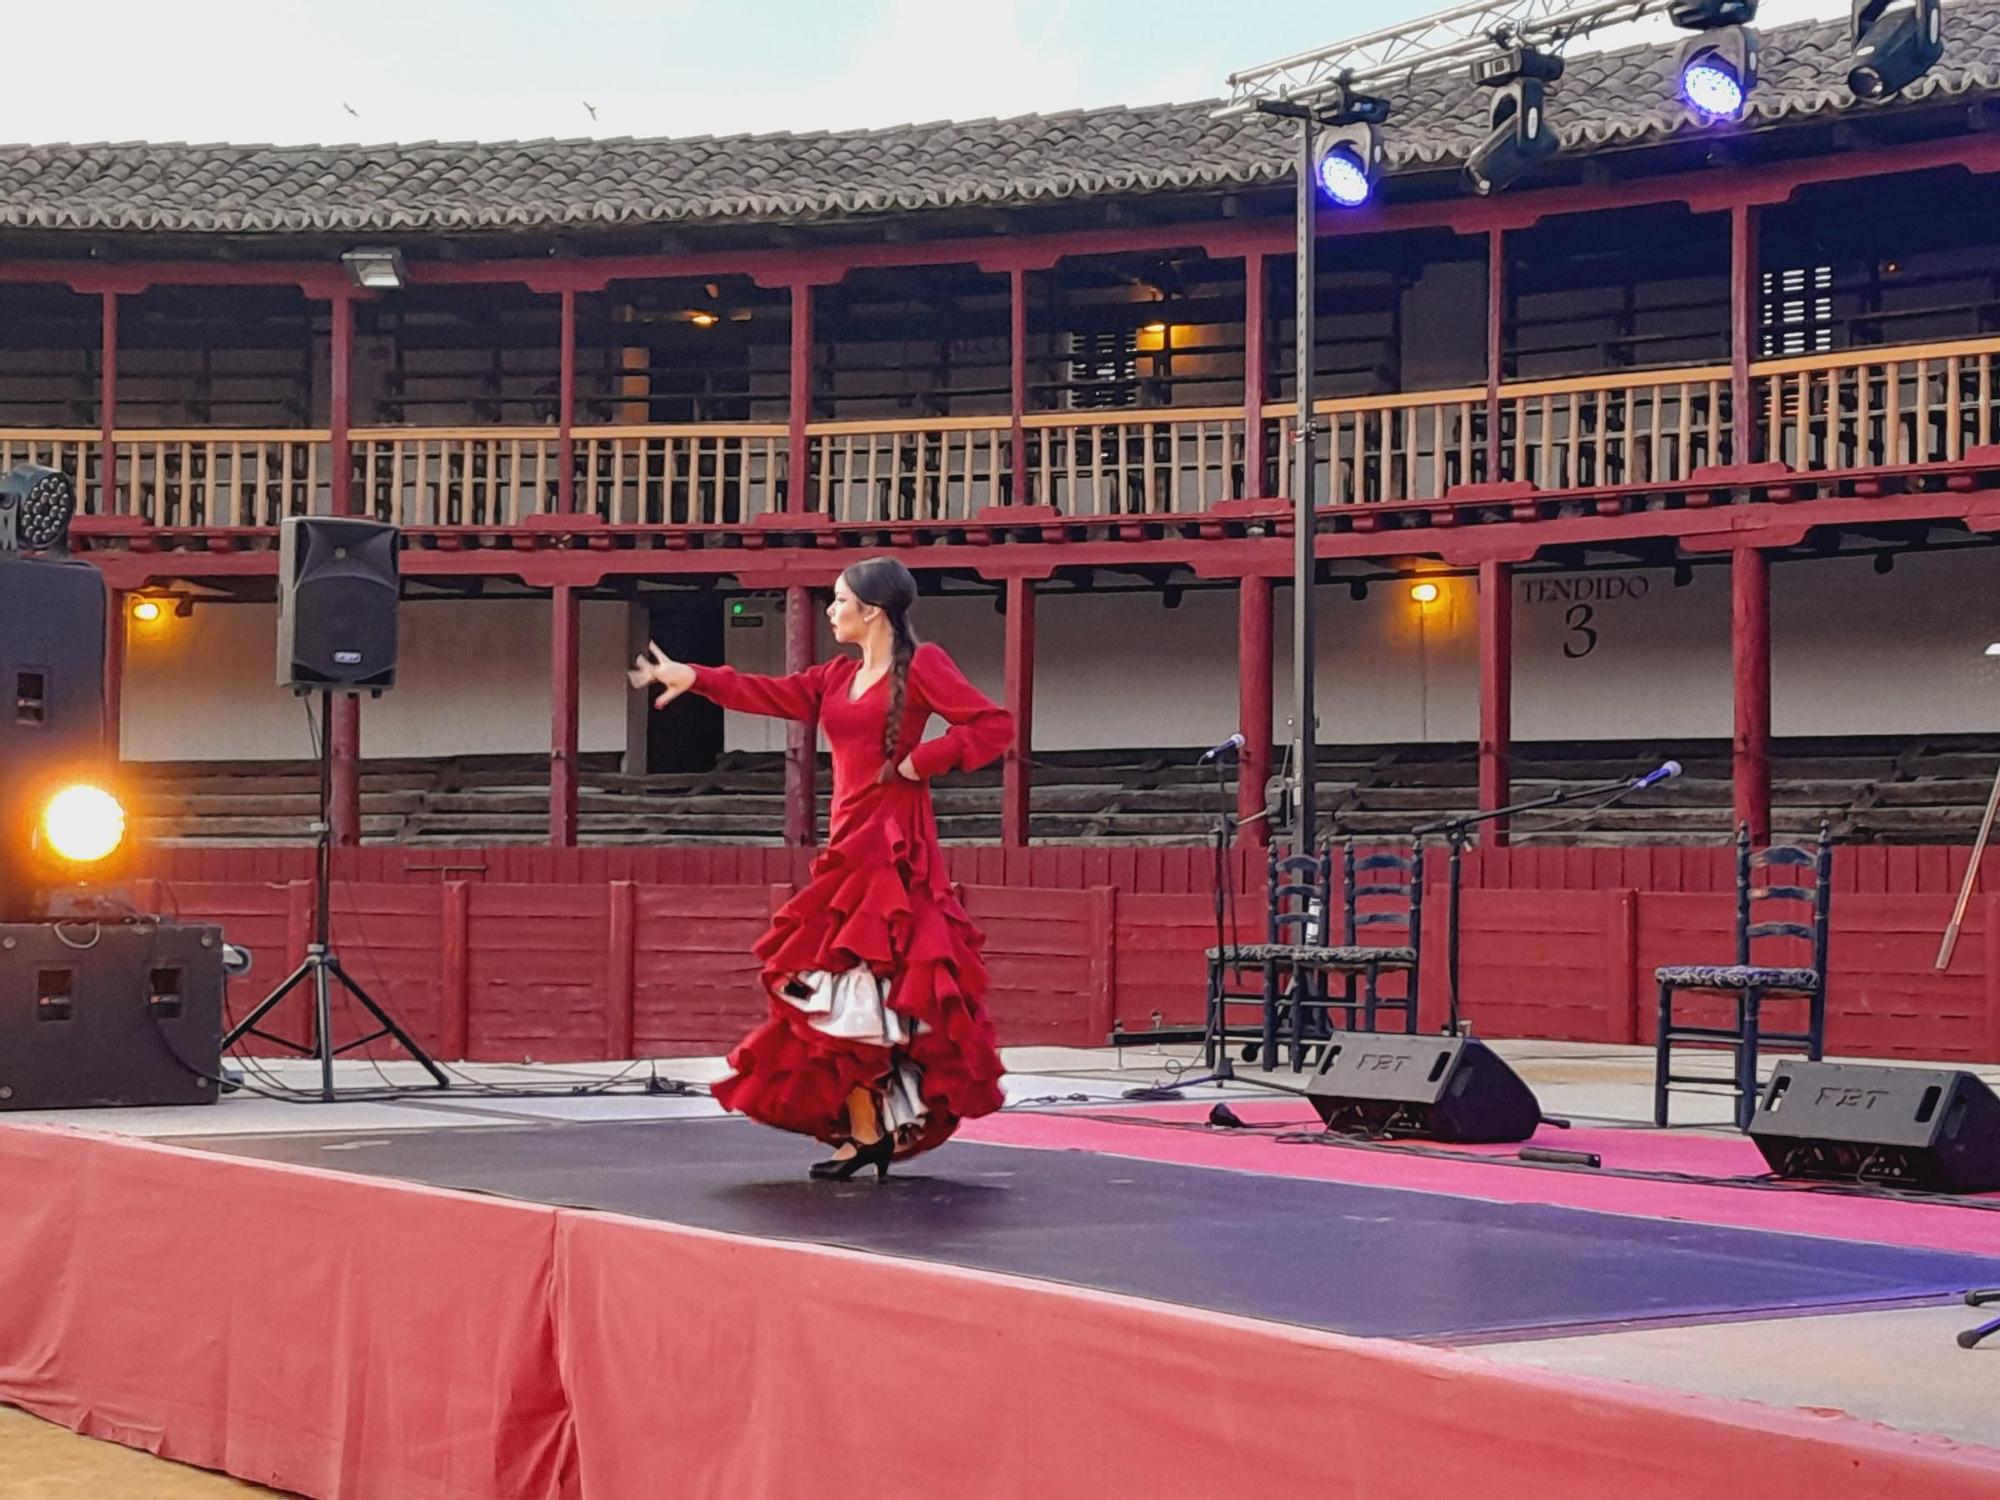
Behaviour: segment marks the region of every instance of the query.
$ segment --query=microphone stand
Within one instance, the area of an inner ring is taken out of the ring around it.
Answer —
[[[1629,778],[1572,789],[1494,809],[1435,821],[1415,828],[1412,833],[1417,840],[1443,833],[1449,848],[1447,903],[1447,974],[1449,1002],[1446,1036],[1471,1035],[1469,1023],[1461,1023],[1460,984],[1460,907],[1463,853],[1474,827],[1521,813],[1560,806],[1604,796],[1607,808],[1648,781],[1646,777]]]

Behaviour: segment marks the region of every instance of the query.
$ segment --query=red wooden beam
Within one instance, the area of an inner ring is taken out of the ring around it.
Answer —
[[[349,435],[351,424],[351,376],[353,345],[352,297],[344,287],[331,297],[329,409],[329,456],[330,512],[337,515],[358,513],[360,505],[350,470]]]
[[[107,291],[101,294],[100,439],[97,514],[109,516],[116,510],[117,490],[117,470],[115,436],[117,417],[118,323],[118,292]]]
[[[1511,565],[1495,560],[1480,563],[1478,581],[1478,628],[1480,667],[1480,716],[1478,770],[1480,811],[1489,811],[1506,805],[1510,796],[1512,625]],[[1489,843],[1497,847],[1509,842],[1506,820],[1490,823]]]
[[[361,841],[359,801],[359,766],[361,737],[359,696],[352,694],[335,694],[331,701],[331,724],[322,730],[330,735],[332,765],[331,775],[330,829],[334,845],[341,847],[356,847]]]
[[[1489,231],[1486,340],[1487,364],[1485,483],[1501,482],[1500,387],[1504,379],[1506,270],[1504,228],[1496,227]]]
[[[353,327],[351,295],[341,286],[331,296],[329,428],[330,510],[335,514],[354,514],[359,512],[361,496],[350,473],[349,445]],[[329,735],[332,754],[330,824],[332,841],[339,847],[356,847],[361,839],[359,797],[360,705],[358,695],[336,694],[332,699],[331,722],[322,729]]]
[[[579,663],[578,654],[579,592],[574,586],[560,585],[552,590],[551,663],[551,726],[549,840],[552,847],[567,848],[576,845],[578,826]]]
[[[1770,840],[1770,704],[1769,561],[1767,553],[1753,547],[1738,547],[1732,554],[1732,650],[1734,689],[1733,785],[1735,823],[1748,825],[1753,842],[1761,846]]]
[[[1006,579],[1004,663],[1006,706],[1015,719],[1015,737],[1006,752],[1003,764],[1002,840],[1007,847],[1026,848],[1030,839],[1035,651],[1035,585],[1020,576]]]
[[[1264,480],[1264,424],[1262,412],[1267,396],[1268,366],[1265,255],[1262,249],[1251,249],[1244,256],[1245,297],[1244,402],[1244,434],[1242,499],[1266,499]]]
[[[107,588],[103,677],[104,745],[114,761],[121,755],[122,723],[122,685],[127,645],[126,594],[119,590]]]
[[[1244,576],[1239,584],[1239,731],[1245,739],[1239,756],[1237,809],[1240,843],[1261,846],[1270,842],[1269,819],[1260,816],[1266,810],[1266,792],[1273,762],[1273,586],[1271,577],[1255,573]]]
[[[560,294],[559,387],[559,509],[565,515],[576,511],[574,445],[573,437],[576,376],[576,291],[566,287]]]
[[[787,723],[784,842],[793,846],[811,846],[816,840],[816,817],[817,723]],[[804,585],[796,584],[786,587],[785,642],[785,673],[804,672],[814,664],[817,639],[814,590]]]
[[[813,304],[811,283],[801,281],[791,284],[791,310],[787,471],[787,512],[801,515],[812,508],[810,451],[807,426],[811,419],[812,393]]]
[[[1733,435],[1729,463],[1746,464],[1757,460],[1757,436],[1762,426],[1752,409],[1751,362],[1755,354],[1757,335],[1757,281],[1756,210],[1748,204],[1738,204],[1731,211],[1731,382]]]
[[[1031,494],[1026,442],[1025,415],[1027,407],[1026,349],[1027,339],[1027,294],[1025,269],[1018,267],[1009,270],[1010,306],[1010,443],[1012,478],[1008,496],[1013,504],[1022,505],[1035,503]]]

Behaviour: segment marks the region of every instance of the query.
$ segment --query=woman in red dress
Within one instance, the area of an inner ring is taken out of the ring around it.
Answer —
[[[938,842],[928,780],[947,771],[976,769],[998,758],[1013,740],[1013,718],[970,685],[941,647],[919,643],[910,621],[916,582],[901,562],[876,557],[841,573],[827,614],[836,642],[861,648],[797,674],[774,678],[676,662],[651,644],[630,675],[634,686],[658,685],[657,708],[690,689],[732,710],[819,723],[832,750],[833,784],[829,837],[805,887],[782,908],[755,949],[772,1015],[730,1053],[731,1075],[712,1090],[724,1107],[837,1146],[834,1156],[811,1167],[813,1177],[843,1179],[870,1165],[885,1177],[891,1161],[941,1144],[963,1119],[991,1113],[1003,1103],[995,1031],[984,1005],[983,937],[953,892]],[[940,738],[921,739],[933,713],[951,726]]]

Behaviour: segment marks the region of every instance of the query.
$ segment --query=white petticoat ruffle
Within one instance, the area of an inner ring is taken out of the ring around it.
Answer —
[[[926,1028],[921,1022],[908,1022],[888,1004],[890,984],[863,966],[836,974],[825,971],[804,971],[793,977],[811,993],[805,997],[782,991],[780,997],[806,1014],[813,1028],[826,1036],[895,1049]],[[921,1071],[906,1058],[895,1058],[882,1090],[880,1105],[883,1128],[893,1132],[920,1124],[928,1114],[921,1097]]]

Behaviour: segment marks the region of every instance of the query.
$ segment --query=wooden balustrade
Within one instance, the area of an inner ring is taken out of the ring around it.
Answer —
[[[1752,367],[1761,422],[1762,456],[1805,471],[1956,462],[1972,447],[2000,443],[2000,400],[1996,400],[1996,360],[2000,360],[2000,338],[1901,348],[1862,350],[1765,362]]]
[[[406,527],[505,527],[558,509],[559,477],[557,434],[545,427],[436,429],[364,428],[350,432],[351,483],[359,513]]]
[[[609,426],[576,429],[573,437],[577,465],[576,502],[578,509],[617,525],[736,525],[785,508],[787,428],[783,425],[736,424],[694,427]]]
[[[115,435],[116,470],[109,513],[136,518],[165,527],[202,528],[274,527],[285,517],[326,508],[328,432],[292,429],[251,430],[131,431]]]
[[[1765,361],[1751,366],[1753,401],[1739,436],[1728,365],[1507,384],[1497,394],[1498,429],[1489,443],[1487,391],[1478,388],[1320,401],[1315,488],[1322,504],[1434,501],[1471,482],[1522,481],[1548,492],[1680,482],[1705,466],[1770,458],[1804,471],[1951,463],[2000,440],[2000,338]],[[808,511],[839,522],[868,525],[964,523],[1007,503],[1049,506],[1075,519],[1199,514],[1224,499],[1290,497],[1294,406],[1272,404],[1252,437],[1238,407],[1045,413],[1023,418],[1025,472],[1014,474],[1013,422],[1002,416],[811,423],[808,460],[795,473],[783,424],[585,426],[571,434],[575,508],[617,526],[735,526],[784,510],[796,481]],[[124,431],[113,436],[113,472],[102,474],[103,435],[86,429],[0,429],[0,469],[32,461],[69,472],[86,514],[126,516],[174,528],[272,528],[285,516],[346,507],[409,527],[507,527],[560,509],[560,434],[538,428],[354,429],[345,487],[331,474],[325,429]]]
[[[1526,482],[1551,490],[1672,482],[1685,479],[1697,468],[1732,462],[1731,368],[1722,365],[1506,385],[1500,391],[1499,480]]]
[[[868,422],[814,423],[807,430],[813,457],[810,507],[831,520],[858,523],[969,521],[986,506],[1003,503],[1010,466],[1011,424],[1005,416]]]
[[[1077,517],[1197,513],[1220,501],[1257,495],[1257,456],[1246,451],[1241,407],[1033,415],[1026,419],[1028,492],[1020,498]]]
[[[1484,472],[1485,389],[1468,388],[1449,391],[1314,402],[1320,426],[1315,453],[1315,489],[1318,503],[1355,504],[1439,498],[1448,488],[1477,480]],[[1294,494],[1292,449],[1297,405],[1290,403],[1265,408],[1274,442],[1265,452],[1265,492],[1288,499]]]

